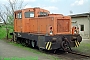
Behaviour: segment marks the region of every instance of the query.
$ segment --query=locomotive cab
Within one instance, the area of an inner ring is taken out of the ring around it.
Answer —
[[[80,35],[81,34],[74,34],[75,30],[75,28],[72,29],[71,26],[71,17],[69,16],[65,16],[61,14],[49,14],[51,13],[47,10],[39,8],[27,8],[29,9],[24,9],[16,11],[14,13],[15,18],[14,19],[14,41],[24,44],[26,44],[32,46],[33,48],[37,46],[38,48],[43,49],[50,50],[61,49],[65,50],[72,47],[79,46],[80,43],[82,39]]]

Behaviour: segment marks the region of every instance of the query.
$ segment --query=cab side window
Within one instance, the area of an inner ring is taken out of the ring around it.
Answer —
[[[43,17],[48,16],[48,13],[44,12],[40,12],[38,16],[39,17]]]
[[[40,15],[49,15],[45,12],[40,12]]]
[[[22,13],[20,11],[19,13],[15,13],[15,19],[21,19],[22,17]]]
[[[22,13],[21,12],[17,14],[19,19],[23,18],[22,17]]]
[[[27,18],[34,17],[34,12],[25,12],[25,18]]]

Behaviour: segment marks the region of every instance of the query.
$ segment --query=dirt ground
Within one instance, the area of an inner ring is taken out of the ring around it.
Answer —
[[[7,58],[8,57],[8,58],[12,58],[12,57],[25,58],[25,57],[34,57],[34,58],[38,58],[38,60],[90,60],[90,58],[82,57],[77,55],[69,54],[68,53],[58,54],[58,55],[57,54],[45,54],[45,53],[43,54],[43,53],[42,54],[34,53],[32,51],[26,50],[22,48],[19,48],[18,46],[15,46],[6,42],[6,41],[0,40],[0,59],[2,56],[3,58]],[[58,57],[58,59],[55,59],[54,57]],[[50,56],[54,56],[54,57],[50,57]],[[59,58],[61,58],[59,59]],[[44,55],[45,54],[45,55]],[[53,58],[53,59],[52,59]],[[29,60],[29,59],[28,60]]]
[[[33,58],[32,57],[39,59],[37,60],[51,60],[49,57],[42,54],[33,53],[33,52],[26,50],[22,48],[20,48],[17,46],[12,45],[2,40],[0,40],[0,58],[16,58],[14,57],[19,58],[25,58],[26,57],[31,58],[29,57]]]

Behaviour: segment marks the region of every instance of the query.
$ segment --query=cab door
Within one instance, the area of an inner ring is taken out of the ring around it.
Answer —
[[[14,26],[14,31],[17,32],[22,32],[22,12],[17,12],[15,13]]]

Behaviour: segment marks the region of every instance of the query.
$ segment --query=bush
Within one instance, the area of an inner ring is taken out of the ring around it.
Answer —
[[[5,28],[0,27],[0,39],[7,37],[6,36],[6,32]]]
[[[5,25],[1,27],[0,28],[0,39],[2,39],[6,38],[7,34],[6,36],[7,32],[6,29],[6,25]],[[12,36],[10,36],[10,33],[13,32],[13,26],[11,25],[7,25],[8,31],[9,29],[8,38],[12,38]]]

